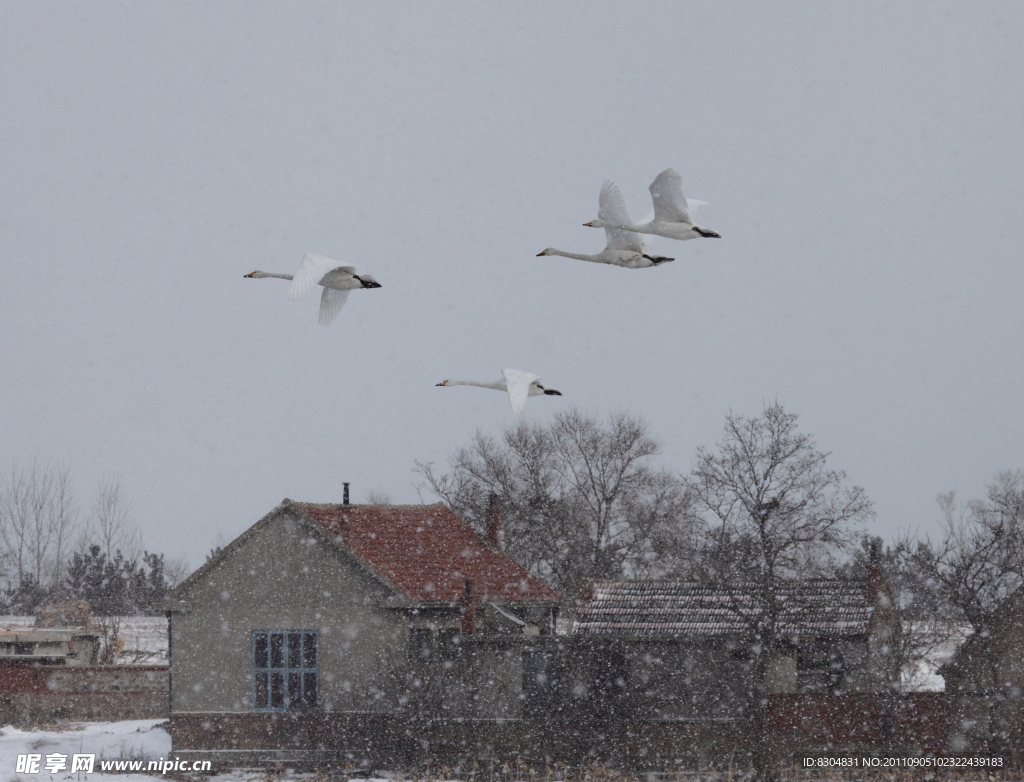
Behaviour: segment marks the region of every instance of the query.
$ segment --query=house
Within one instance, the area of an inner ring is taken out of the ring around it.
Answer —
[[[950,661],[939,670],[944,679],[948,708],[950,749],[957,753],[1024,754],[1024,587],[1012,594],[996,608],[989,630],[970,635],[957,650]]]
[[[761,605],[751,588],[690,582],[598,582],[578,607],[571,634],[574,643],[565,690],[587,701],[593,714],[602,716],[612,728],[623,726],[620,744],[626,748],[634,738],[635,752],[660,751],[668,757],[727,756],[744,745],[741,720],[750,686],[751,663],[757,641],[749,627],[761,618]],[[885,705],[878,695],[892,692],[899,676],[896,643],[901,624],[892,591],[875,570],[866,580],[810,580],[784,585],[777,595],[781,643],[769,652],[767,678],[770,718],[780,746],[794,747],[808,737],[819,747],[840,744],[859,747],[880,742]],[[823,717],[858,714],[857,728],[866,720],[873,729],[856,733]]]
[[[736,698],[726,692],[710,702],[696,695],[702,682],[719,690],[723,678],[741,688],[753,641],[749,627],[759,619],[760,606],[752,589],[690,582],[598,582],[578,609],[572,632],[618,661],[604,666],[620,668],[615,678],[644,685],[632,696],[646,699],[644,709],[656,720],[729,713]],[[879,691],[894,685],[897,674],[894,641],[899,631],[899,619],[891,593],[869,581],[817,579],[784,586],[779,592],[781,647],[772,651],[767,678],[770,693]],[[717,670],[718,675],[701,677],[700,668]]]
[[[523,660],[532,660],[529,649],[552,642],[559,597],[500,550],[498,509],[494,507],[487,542],[444,505],[382,506],[301,503],[285,500],[175,588],[167,605],[171,626],[171,726],[175,756],[242,762],[289,761],[319,764],[404,763],[431,744],[467,741],[466,736],[436,729],[436,724],[473,725],[476,737],[522,719],[525,698]]]

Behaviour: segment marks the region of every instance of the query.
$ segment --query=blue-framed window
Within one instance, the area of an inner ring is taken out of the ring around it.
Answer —
[[[253,706],[255,710],[297,710],[310,709],[317,706],[319,694],[318,670],[319,656],[318,630],[259,630],[252,633],[253,686]]]

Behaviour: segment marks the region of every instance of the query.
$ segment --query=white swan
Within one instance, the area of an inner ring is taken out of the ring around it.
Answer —
[[[443,386],[467,385],[506,391],[515,416],[521,416],[525,410],[527,396],[548,395],[562,395],[560,391],[544,386],[541,378],[533,374],[515,369],[504,369],[503,373],[504,379],[492,382],[467,381],[446,379],[436,385]]]
[[[656,266],[675,259],[653,255],[642,238],[638,233],[610,226],[614,224],[627,224],[631,222],[619,189],[613,182],[605,179],[599,197],[599,220],[605,222],[607,245],[603,252],[593,255],[571,253],[552,248],[545,249],[538,256],[556,255],[586,261],[610,264],[632,269]]]
[[[599,219],[583,224],[590,227],[613,228],[647,234],[657,235],[679,240],[686,240],[700,237],[709,238],[721,238],[718,233],[693,223],[688,211],[688,205],[681,188],[682,177],[670,167],[659,174],[649,187],[654,205],[654,219],[647,223],[640,225],[604,219],[599,213]]]
[[[254,271],[244,276],[248,278],[276,278],[293,280],[287,295],[290,300],[298,300],[315,284],[323,285],[319,315],[319,323],[324,326],[328,326],[341,310],[346,301],[350,290],[362,288],[376,288],[383,287],[370,275],[359,275],[354,267],[340,265],[340,261],[329,257],[315,254],[307,254],[304,258],[299,270],[295,275]]]

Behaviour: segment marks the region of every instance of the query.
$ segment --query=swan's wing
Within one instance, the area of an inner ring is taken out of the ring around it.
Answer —
[[[599,207],[598,218],[603,221],[619,225],[630,225],[630,219],[621,192],[615,183],[609,180],[604,180],[599,197]]]
[[[338,290],[334,288],[324,287],[321,299],[319,314],[319,321],[320,325],[325,326],[329,325],[338,314],[346,302],[349,294],[349,290]]]
[[[329,257],[315,254],[307,254],[304,258],[300,268],[294,276],[292,283],[288,291],[288,298],[292,300],[298,300],[325,276],[329,272],[335,269],[352,267],[341,267],[340,261]]]
[[[600,193],[598,218],[605,222],[620,225],[631,225],[631,221],[619,188],[609,180],[605,180]],[[641,252],[641,243],[639,234],[621,229],[605,228],[608,249]]]
[[[530,387],[533,381],[541,379],[537,376],[517,369],[506,369],[502,371],[506,382],[508,396],[515,416],[519,417],[524,413]]]
[[[687,210],[687,202],[683,194],[681,185],[682,177],[670,167],[659,174],[649,187],[653,202],[656,220],[668,222],[692,222]]]

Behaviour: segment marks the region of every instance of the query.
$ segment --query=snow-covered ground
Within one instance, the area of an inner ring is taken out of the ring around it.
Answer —
[[[116,663],[124,665],[167,665],[167,619],[162,616],[153,617],[134,616],[119,618],[119,634],[125,643]],[[34,616],[0,616],[0,631],[17,631],[37,629]],[[94,631],[100,632],[99,623],[103,620],[93,617]]]
[[[100,768],[101,760],[140,760],[144,761],[166,759],[171,751],[171,736],[160,726],[163,720],[133,720],[135,721],[75,723],[62,730],[20,730],[9,725],[0,729],[0,778],[5,782],[42,782],[46,780],[87,779],[96,782],[112,781],[151,780],[157,774],[102,772]],[[78,772],[71,774],[67,769],[49,774],[44,767],[48,755],[62,755],[69,769],[74,754],[95,754],[94,772],[90,774]],[[41,755],[39,771],[35,773],[18,773],[18,755]]]

